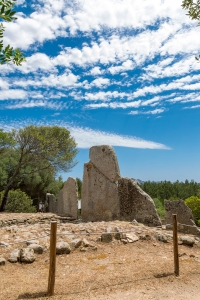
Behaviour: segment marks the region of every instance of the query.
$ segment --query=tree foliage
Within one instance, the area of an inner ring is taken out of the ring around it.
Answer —
[[[37,190],[37,197],[46,191],[51,192],[51,189],[56,188],[55,181],[53,188],[52,184],[57,173],[61,170],[67,172],[76,164],[75,158],[77,151],[75,140],[70,135],[70,133],[67,129],[56,126],[41,126],[39,127],[31,125],[21,129],[12,131],[11,136],[15,143],[12,144],[3,155],[0,164],[0,174],[4,177],[0,181],[0,186],[2,186],[4,190],[4,194],[0,210],[1,211],[5,210],[6,203],[9,190],[19,187],[23,190],[30,190],[34,188]],[[62,183],[58,181],[57,190]]]
[[[199,21],[198,24],[199,27],[200,25],[200,0],[192,1],[194,0],[183,0],[182,3],[182,7],[188,11],[187,15],[193,20],[195,20]],[[200,61],[200,55],[197,57],[195,57],[197,61]]]
[[[192,196],[188,198],[185,201],[186,205],[192,210],[192,212],[195,220],[198,224],[198,220],[200,220],[200,198],[196,196]]]
[[[173,183],[169,181],[154,182],[148,181],[141,185],[141,188],[153,198],[157,198],[163,203],[164,203],[164,199],[171,200],[183,199],[184,200],[189,197],[192,196],[200,196],[200,184],[192,180],[192,181],[185,180],[185,182],[181,182],[177,181]]]
[[[23,52],[21,52],[18,48],[14,50],[10,45],[8,45],[4,47],[3,42],[3,34],[5,30],[3,23],[0,23],[0,64],[3,64],[11,62],[17,65],[21,65],[23,63],[22,62],[26,61],[24,55],[23,57]],[[13,9],[16,3],[16,0],[11,0],[13,1],[7,0],[0,0],[0,20],[5,20],[3,21],[11,22],[17,19],[17,18],[13,16],[16,14],[16,11]]]
[[[32,205],[32,201],[31,198],[26,195],[27,194],[23,192],[19,189],[15,190],[10,190],[8,194],[7,204],[6,208],[6,212],[16,212],[20,213],[21,212],[32,213],[36,212],[36,208]],[[3,198],[3,193],[1,191],[0,196],[0,200],[2,196]]]
[[[82,195],[81,193],[82,189],[82,182],[80,178],[76,178],[77,185],[78,189],[78,198],[81,199]]]

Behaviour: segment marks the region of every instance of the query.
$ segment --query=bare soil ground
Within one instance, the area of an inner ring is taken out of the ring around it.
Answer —
[[[153,299],[157,300],[164,299],[200,299],[200,242],[192,247],[181,245],[179,247],[180,261],[180,276],[176,277],[173,273],[174,268],[173,263],[173,245],[171,240],[167,243],[151,240],[140,240],[134,243],[123,244],[119,241],[115,241],[111,243],[95,243],[98,249],[94,251],[90,249],[86,252],[82,252],[78,249],[72,252],[68,255],[57,255],[56,268],[55,294],[52,298],[46,295],[48,279],[49,265],[49,251],[36,256],[36,261],[31,264],[12,264],[7,261],[5,266],[0,266],[0,300],[32,299],[51,300],[94,299],[100,300],[121,299],[135,299],[139,300],[148,299]],[[0,247],[0,257],[8,258],[11,249],[17,248],[13,246],[9,251],[5,248]],[[0,230],[0,242],[3,237],[4,230],[2,227]],[[97,227],[102,226],[101,222],[97,223],[91,223]],[[68,228],[69,224],[62,224],[62,231],[65,226]],[[128,228],[128,224],[122,224],[121,226]],[[9,232],[8,240],[13,233]],[[154,230],[148,228],[149,233]],[[94,242],[97,237],[92,237]],[[83,225],[87,227],[87,223]]]

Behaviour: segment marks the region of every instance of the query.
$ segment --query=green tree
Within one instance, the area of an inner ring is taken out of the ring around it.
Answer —
[[[182,3],[183,10],[184,9],[188,11],[187,15],[193,20],[195,20],[200,21],[200,0],[192,1],[194,0],[183,0]],[[198,62],[200,59],[200,55],[197,57],[195,57]],[[200,22],[199,21],[198,26],[200,26]]]
[[[193,215],[196,222],[199,220],[200,220],[200,198],[196,196],[192,196],[190,197],[185,200],[185,204],[192,210]]]
[[[68,172],[76,163],[74,159],[77,153],[76,142],[70,135],[70,133],[67,129],[56,126],[41,126],[39,127],[31,125],[21,129],[12,131],[11,135],[16,144],[9,148],[9,151],[13,151],[16,156],[16,162],[13,166],[11,175],[4,190],[4,193],[0,209],[0,211],[4,211],[6,206],[8,193],[21,178],[22,174],[25,175],[35,174],[43,170],[51,172],[53,168],[55,173],[62,171]],[[29,169],[27,172],[27,165]]]
[[[21,65],[22,62],[26,61],[24,55],[23,57],[23,52],[21,52],[18,48],[14,50],[10,45],[8,45],[4,47],[3,42],[3,33],[5,29],[3,23],[0,23],[0,63],[1,65],[7,63],[11,62],[17,65]],[[0,20],[5,20],[3,21],[11,22],[17,19],[17,18],[13,16],[17,13],[13,9],[16,3],[16,0],[0,0]]]
[[[0,129],[0,154],[1,154],[12,145],[14,144],[14,140],[12,138],[11,134],[3,131],[4,130]]]
[[[80,178],[76,178],[76,180],[78,188],[78,198],[81,199],[82,195],[81,197],[82,186],[82,182]]]
[[[36,208],[32,205],[32,200],[25,193],[18,189],[17,190],[13,190],[9,191],[8,196],[6,210],[8,212],[22,212],[31,213],[36,212]],[[3,193],[0,193],[0,200],[2,195],[3,197]],[[1,203],[1,199],[0,201]]]

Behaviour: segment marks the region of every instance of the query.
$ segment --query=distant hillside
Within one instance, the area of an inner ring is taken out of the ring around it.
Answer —
[[[139,184],[144,184],[145,181],[143,181],[139,179],[138,179],[130,178],[135,181]]]

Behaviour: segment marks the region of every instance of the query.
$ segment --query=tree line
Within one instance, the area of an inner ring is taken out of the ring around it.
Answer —
[[[184,200],[192,196],[195,196],[200,197],[200,183],[198,183],[193,180],[189,181],[186,178],[185,182],[181,182],[177,180],[176,182],[165,181],[157,182],[151,181],[147,181],[140,185],[143,190],[153,198],[156,198],[159,199],[163,204],[165,199],[170,200],[176,200],[180,199]]]

